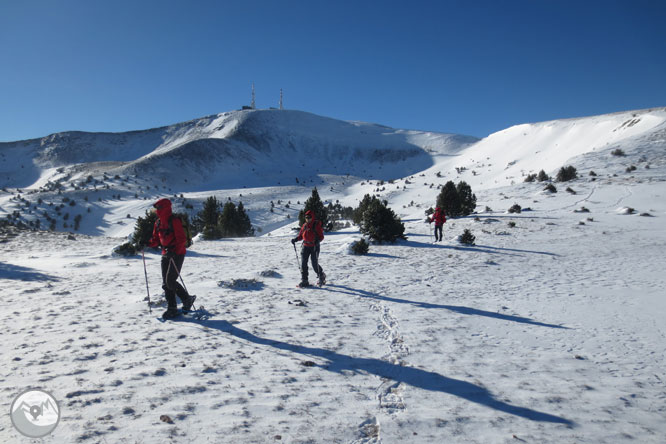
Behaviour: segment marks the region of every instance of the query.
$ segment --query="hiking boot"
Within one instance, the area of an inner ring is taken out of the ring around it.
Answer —
[[[196,296],[194,295],[187,295],[184,300],[183,298],[182,305],[182,310],[185,314],[190,312],[196,298]]]
[[[163,313],[162,318],[165,320],[171,319],[175,318],[180,315],[179,311],[175,308],[169,308]]]
[[[305,288],[310,286],[309,282],[307,281],[303,281],[298,284],[299,289],[300,288]]]
[[[319,276],[318,286],[323,286],[326,282],[326,274],[322,271]]]

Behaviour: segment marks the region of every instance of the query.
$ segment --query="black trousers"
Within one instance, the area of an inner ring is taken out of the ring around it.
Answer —
[[[436,223],[435,228],[435,240],[438,241],[442,241],[443,237],[443,225],[437,225]],[[439,233],[439,238],[438,236]]]
[[[303,245],[301,251],[301,262],[302,282],[308,282],[308,259],[312,260],[311,261],[312,267],[318,277],[323,271],[322,267],[318,264],[318,259],[320,248],[318,244],[314,246],[307,246]]]
[[[185,258],[185,255],[163,255],[161,261],[161,267],[163,283],[162,287],[165,293],[165,297],[168,304],[168,308],[177,308],[176,294],[182,301],[189,297],[188,293],[178,281],[179,274]]]

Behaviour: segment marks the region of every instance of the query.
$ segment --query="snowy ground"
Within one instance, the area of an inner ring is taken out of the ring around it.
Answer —
[[[310,192],[311,185],[217,190],[220,199],[241,194],[254,224],[263,228],[261,237],[196,242],[188,252],[183,271],[184,283],[211,315],[203,320],[188,318],[162,323],[158,319],[165,307],[148,308],[142,257],[123,258],[111,253],[162,190],[143,191],[137,179],[129,178],[122,198],[111,198],[120,188],[68,191],[79,207],[89,209],[77,234],[0,230],[0,281],[5,309],[0,312],[2,366],[0,370],[0,407],[8,413],[13,398],[28,387],[49,391],[60,403],[62,417],[56,429],[42,442],[125,443],[205,442],[216,443],[563,443],[664,443],[666,434],[666,278],[663,273],[666,242],[666,113],[664,109],[520,126],[496,134],[460,152],[433,154],[434,167],[387,184],[342,176],[319,176],[321,197],[353,206],[367,193],[379,194],[404,220],[408,240],[392,245],[372,245],[367,256],[348,255],[349,244],[360,237],[356,227],[326,235],[320,259],[330,281],[325,287],[300,290],[297,257],[290,243],[294,218]],[[433,243],[429,225],[423,223],[425,209],[433,204],[442,183],[453,178],[469,182],[478,196],[478,215],[447,221],[443,243]],[[0,209],[6,215],[22,207],[26,219],[64,198],[58,194],[21,192],[33,209],[9,190],[0,195]],[[576,166],[581,177],[565,184],[556,182],[558,193],[543,193],[544,183],[523,183],[524,176],[543,168],[551,175],[568,163]],[[158,253],[145,255],[152,301],[162,300]],[[0,442],[31,442],[13,428],[9,415],[0,414]],[[468,227],[476,237],[475,246],[463,246],[455,240]],[[410,135],[424,145],[437,142],[436,135]],[[211,195],[205,190],[185,194],[193,203]],[[526,211],[511,215],[506,210],[517,202]],[[611,156],[610,151],[621,147],[627,156]],[[284,201],[269,213],[269,201]]]
[[[160,307],[148,314],[142,259],[111,257],[110,252],[120,239],[40,233],[20,233],[1,245],[5,310],[1,313],[3,366],[0,375],[4,404],[9,405],[18,387],[43,387],[61,402],[62,418],[57,430],[43,442],[342,442],[444,442],[499,443],[507,442],[660,443],[666,435],[666,340],[666,279],[663,275],[665,184],[630,184],[618,179],[615,183],[579,182],[577,195],[532,195],[535,186],[523,185],[517,191],[533,201],[532,210],[518,215],[496,212],[448,222],[443,244],[431,244],[429,229],[419,218],[405,219],[409,240],[396,245],[372,246],[368,257],[347,255],[345,246],[358,234],[352,231],[329,234],[320,255],[331,285],[307,290],[294,289],[299,274],[288,231],[258,238],[195,243],[184,265],[184,283],[213,316],[209,319],[159,323]],[[159,256],[149,253],[147,262],[152,299],[159,299]],[[2,442],[28,442],[13,429],[8,416],[0,416],[0,435]],[[468,226],[477,236],[476,246],[462,247],[453,238]],[[623,206],[650,213],[654,217],[619,214]],[[233,287],[232,280],[257,280],[250,288]],[[159,420],[168,414],[173,424]],[[590,213],[573,212],[585,206]]]

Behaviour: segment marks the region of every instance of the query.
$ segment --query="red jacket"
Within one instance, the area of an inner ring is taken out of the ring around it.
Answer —
[[[430,220],[430,222],[434,221],[437,226],[442,225],[446,222],[446,219],[444,210],[438,207],[437,207],[435,211],[435,212]]]
[[[313,219],[311,222],[303,224],[297,237],[296,240],[297,241],[303,240],[303,245],[311,247],[315,245],[317,241],[322,241],[324,238],[323,230],[321,221]]]
[[[154,247],[161,246],[163,255],[169,252],[175,253],[177,255],[186,255],[186,249],[187,237],[180,218],[173,216],[172,213],[171,201],[168,199],[161,199],[154,204],[158,218],[154,225],[152,237],[147,246]]]

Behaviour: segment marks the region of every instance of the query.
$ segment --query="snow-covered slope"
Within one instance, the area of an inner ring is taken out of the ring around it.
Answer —
[[[666,278],[663,272],[666,247],[666,138],[664,108],[526,125],[507,129],[474,144],[458,136],[390,129],[375,125],[334,121],[300,113],[229,113],[128,136],[69,134],[77,143],[31,141],[0,145],[0,159],[6,187],[0,194],[0,209],[25,222],[59,214],[57,229],[75,233],[18,231],[0,226],[0,284],[2,289],[0,390],[6,413],[13,398],[29,387],[46,390],[60,402],[62,416],[56,430],[42,442],[114,443],[215,442],[254,443],[551,443],[612,444],[626,442],[662,444],[666,435]],[[197,211],[202,200],[209,195],[243,201],[255,226],[264,229],[259,237],[196,242],[186,256],[182,279],[212,317],[160,323],[156,318],[163,310],[159,255],[148,251],[145,271],[141,257],[116,257],[110,254],[156,197],[171,197],[178,207]],[[323,198],[353,206],[366,192],[382,196],[403,219],[408,240],[391,245],[371,245],[368,256],[349,255],[349,244],[360,237],[357,227],[326,234],[319,259],[330,280],[324,288],[294,289],[301,275],[292,245],[294,217],[316,184]],[[446,222],[443,243],[434,243],[423,215],[447,180],[466,180],[478,195],[478,214]],[[275,161],[274,177],[232,180],[204,174],[207,168],[237,178],[228,163],[247,166],[261,156]],[[523,176],[544,169],[551,177],[565,164],[578,168],[578,179],[556,184],[558,193],[544,192],[544,183],[523,183]],[[162,169],[182,173],[185,152],[201,155],[201,165],[186,164],[187,171],[200,171],[195,183],[161,182]],[[0,414],[0,442],[25,442],[12,425],[8,414]],[[464,246],[455,240],[466,228],[476,236],[476,245]],[[344,172],[352,157],[366,160],[355,177]],[[306,178],[302,170],[313,155],[322,167]],[[71,218],[83,214],[80,230],[72,230]],[[118,150],[100,147],[100,141],[118,141]],[[517,215],[506,212],[516,202],[526,210]],[[147,290],[158,305],[147,311]]]
[[[319,174],[354,175],[389,179],[411,174],[431,166],[433,161],[424,148],[417,143],[419,133],[396,130],[378,125],[355,122],[345,122],[298,111],[250,110],[224,113],[158,129],[115,134],[70,132],[52,135],[42,139],[0,144],[0,185],[27,188],[57,177],[54,169],[59,167],[67,170],[76,165],[73,179],[90,174],[135,175],[154,180],[166,180],[184,190],[206,190],[232,187],[239,184],[250,187],[276,185],[294,173],[301,177],[313,177]],[[474,142],[474,138],[451,135],[438,135],[426,148],[440,152],[450,146],[453,151]],[[18,162],[22,169],[15,169]]]
[[[534,174],[542,170],[554,177],[558,169],[568,164],[580,161],[580,157],[589,154],[598,153],[600,157],[613,158],[607,154],[616,149],[634,150],[638,149],[643,150],[653,141],[661,142],[666,136],[666,109],[660,108],[573,119],[518,125],[493,134],[463,152],[451,165],[467,169],[466,181],[475,189],[495,188],[523,181],[528,174]],[[662,154],[658,151],[643,154],[658,156]]]

